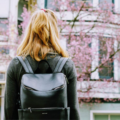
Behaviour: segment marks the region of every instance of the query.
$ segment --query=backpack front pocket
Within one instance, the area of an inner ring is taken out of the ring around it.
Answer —
[[[58,108],[34,108],[22,109],[18,109],[19,120],[70,120],[70,109],[69,107],[65,108],[61,108],[62,107]]]

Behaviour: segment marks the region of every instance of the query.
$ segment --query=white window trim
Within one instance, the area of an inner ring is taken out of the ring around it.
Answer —
[[[99,58],[98,47],[97,48],[95,52],[94,50],[94,53],[92,55],[92,68],[90,69],[94,70],[99,64],[98,61],[99,63]],[[98,46],[99,42],[98,39],[92,38],[92,45],[91,46],[93,50],[96,46]],[[91,79],[99,79],[99,75],[98,68],[96,71],[91,74]]]
[[[62,37],[60,41],[61,48],[62,47],[65,51],[67,48],[67,42],[66,38]]]
[[[96,120],[94,118],[94,114],[109,114],[109,118],[110,118],[110,115],[120,115],[120,110],[116,110],[112,111],[114,110],[110,111],[100,110],[91,110],[90,113],[90,120]],[[110,119],[108,119],[108,120],[109,120]]]
[[[12,27],[14,27],[14,30],[17,31],[17,25],[18,11],[18,4],[19,0],[10,0],[10,4],[9,7],[10,5],[9,14],[10,12],[9,17],[9,22],[10,24],[11,20],[15,22],[13,23],[11,23],[11,27],[9,31],[10,32],[9,39],[12,43],[15,38],[16,40],[17,35],[13,33],[12,32]],[[14,17],[13,18],[13,16],[14,16]]]
[[[8,36],[2,35],[0,35],[0,41],[3,41],[8,40]]]
[[[39,9],[44,9],[45,4],[45,0],[37,0],[37,4]]]
[[[115,4],[114,2],[115,6],[115,11],[119,13],[120,13],[120,7],[119,3],[120,5],[120,0],[115,0]]]
[[[98,7],[99,1],[100,0],[93,0],[93,7]]]
[[[120,77],[119,72],[120,71],[119,67],[120,65],[117,59],[114,59],[114,80],[118,81]],[[116,51],[117,50],[118,42],[116,40],[114,43],[114,50]],[[116,53],[115,58],[117,58],[117,54]]]
[[[38,0],[37,0],[38,8],[40,9],[44,9],[45,0],[40,0],[42,1]],[[93,0],[93,7],[94,7],[98,8],[99,2],[99,0]],[[120,9],[119,2],[119,0],[115,0],[115,10]],[[67,6],[62,6],[63,9],[67,8],[65,7]],[[61,0],[64,1],[66,0]]]
[[[0,81],[0,84],[4,84],[3,85],[7,82],[5,81]]]
[[[120,78],[119,71],[120,73],[119,65],[120,67],[119,61],[118,63],[117,59],[114,59],[114,66],[113,64],[114,70],[114,77],[113,75],[114,80],[118,81]],[[92,64],[92,68],[90,69],[95,70],[93,69],[99,65],[99,61],[97,60],[99,60],[98,56],[99,58],[98,54],[99,56],[98,50],[97,48],[95,53],[93,53],[92,57],[93,56],[94,58],[95,55],[94,54],[97,54],[97,56],[93,59]],[[91,79],[99,79],[99,73],[98,68],[96,71],[91,74]],[[92,40],[92,46],[93,50],[94,48],[98,43],[98,39],[97,41],[94,37]],[[115,52],[117,49],[116,48],[117,44],[118,44],[116,40],[114,42],[114,48]],[[102,36],[105,37],[111,37],[109,36]],[[117,54],[114,56],[117,57]]]

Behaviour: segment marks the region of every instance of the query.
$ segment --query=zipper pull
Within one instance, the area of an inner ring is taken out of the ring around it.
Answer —
[[[69,85],[69,82],[66,76],[67,75],[64,75],[67,82]]]
[[[32,113],[32,111],[31,107],[27,108],[31,111],[29,112]]]
[[[63,85],[56,87],[51,90],[55,90],[63,87]]]

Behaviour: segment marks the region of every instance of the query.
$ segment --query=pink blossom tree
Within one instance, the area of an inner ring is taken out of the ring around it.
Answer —
[[[119,86],[114,85],[117,83],[119,84],[119,79],[118,77],[116,82],[115,80],[114,73],[114,61],[120,62],[120,45],[119,47],[120,39],[120,14],[115,11],[114,4],[111,4],[106,1],[102,3],[95,7],[89,2],[85,1],[78,1],[70,0],[60,1],[54,0],[54,3],[50,3],[54,6],[54,9],[59,18],[58,23],[60,30],[61,39],[66,36],[67,44],[67,48],[71,57],[75,64],[77,71],[78,77],[78,81],[80,81],[79,90],[79,95],[82,96],[80,100],[80,101],[89,102],[93,100],[92,98],[95,94],[99,93],[101,88],[103,93],[108,89],[111,88],[111,90],[113,90]],[[110,100],[109,95],[106,95],[104,100],[107,101],[119,101],[119,99],[111,99]],[[94,102],[100,102],[102,101],[98,98],[93,101]],[[99,84],[97,83],[100,81],[104,81]],[[104,87],[105,91],[103,89]]]
[[[120,45],[119,47],[120,39],[120,14],[116,13],[114,9],[114,4],[109,4],[106,2],[102,3],[96,7],[92,6],[93,5],[89,2],[85,1],[64,0],[58,1],[59,0],[54,0],[54,2],[50,4],[52,5],[50,9],[53,9],[58,17],[58,25],[60,33],[61,39],[66,38],[67,44],[67,49],[70,56],[74,62],[77,70],[78,80],[80,83],[78,92],[79,91],[80,97],[82,94],[82,99],[80,99],[80,102],[84,101],[85,102],[89,102],[93,100],[92,98],[96,93],[100,92],[100,89],[105,88],[109,88],[113,89],[117,87],[115,83],[119,83],[119,78],[117,82],[114,82],[113,73],[113,66],[114,61],[120,62]],[[20,37],[14,29],[13,28],[13,32],[17,35],[17,40],[13,41],[18,45],[20,44],[25,29],[30,17],[31,13],[27,11],[27,10],[24,6],[22,16],[23,17],[23,21],[19,27],[22,28],[22,34]],[[10,34],[10,23],[8,26],[8,30],[6,31],[0,29],[0,33],[2,34],[6,34],[8,37]],[[119,101],[119,99],[111,99],[107,95],[104,100],[107,101]],[[99,98],[94,100],[94,102],[102,102]],[[103,81],[103,82],[99,84],[98,81]],[[95,76],[100,76],[102,77],[97,77]],[[16,45],[15,50],[17,47]],[[9,23],[4,23],[7,24]],[[92,83],[91,81],[92,78]],[[84,83],[84,88],[83,86]]]

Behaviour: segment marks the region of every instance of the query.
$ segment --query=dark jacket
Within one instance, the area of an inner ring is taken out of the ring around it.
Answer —
[[[18,114],[17,109],[20,108],[20,92],[21,78],[24,73],[25,75],[25,71],[20,62],[18,59],[18,58],[15,57],[10,63],[9,66],[7,70],[7,76],[5,92],[4,107],[4,115],[5,119],[3,120],[18,120]],[[66,75],[69,82],[67,88],[68,101],[68,105],[70,108],[70,120],[80,120],[79,107],[77,95],[77,85],[76,87],[77,80],[77,76],[74,64],[71,59],[68,59],[63,68],[62,72]],[[49,53],[48,53],[45,59],[48,61],[49,65],[45,62],[43,61],[38,62],[34,60],[29,56],[27,56],[27,58],[35,74],[36,73],[49,73],[53,71],[58,61],[61,56],[59,54]]]

